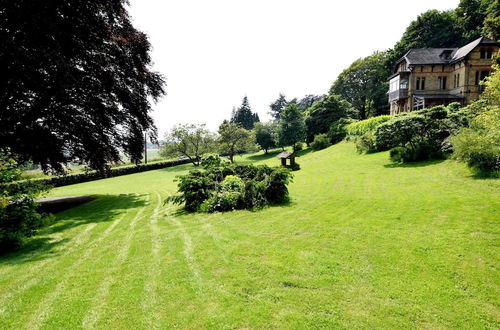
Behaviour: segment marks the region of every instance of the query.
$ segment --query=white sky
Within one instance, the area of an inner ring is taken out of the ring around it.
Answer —
[[[147,33],[153,48],[152,56],[155,70],[164,74],[167,80],[166,95],[154,108],[153,116],[158,127],[160,139],[174,124],[206,122],[209,128],[215,130],[222,121],[229,118],[233,106],[239,106],[243,97],[248,96],[252,110],[257,112],[262,120],[268,119],[269,104],[282,92],[288,99],[309,94],[324,94],[340,72],[358,58],[370,55],[375,51],[390,48],[399,40],[408,24],[421,13],[429,9],[443,10],[457,7],[459,0],[345,0],[341,1],[323,0],[130,0],[130,13],[137,28]]]

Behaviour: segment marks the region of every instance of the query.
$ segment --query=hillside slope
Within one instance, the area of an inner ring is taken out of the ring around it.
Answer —
[[[419,163],[407,166],[392,166],[386,153],[357,155],[352,144],[343,143],[321,151],[308,153],[297,160],[302,165],[290,187],[290,204],[254,212],[240,211],[221,214],[185,214],[177,208],[163,203],[164,198],[175,191],[174,177],[192,167],[186,166],[147,172],[59,188],[52,195],[102,194],[96,201],[57,215],[57,222],[19,253],[0,257],[0,328],[79,328],[226,327],[230,328],[339,327],[401,328],[416,327],[500,327],[499,224],[500,180],[474,180],[463,166],[452,161]],[[278,164],[273,156],[246,156],[245,161]]]

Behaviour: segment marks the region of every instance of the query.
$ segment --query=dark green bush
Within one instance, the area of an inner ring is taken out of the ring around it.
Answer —
[[[375,137],[373,131],[368,131],[368,132],[360,136],[355,138],[355,142],[357,151],[360,153],[372,153],[378,151],[376,146],[376,142]]]
[[[35,183],[28,181],[23,185],[17,185],[11,186],[9,183],[20,178],[21,172],[17,167],[17,163],[8,152],[0,152],[0,254],[20,246],[28,238],[34,235],[39,228],[44,224],[44,217],[37,212],[38,205],[34,200],[38,195],[47,190],[47,188],[39,183]]]
[[[298,142],[294,144],[293,147],[293,151],[296,152],[303,150],[303,144],[302,142]]]
[[[224,211],[239,209],[253,209],[262,207],[269,204],[281,203],[288,198],[288,191],[287,186],[292,178],[291,170],[281,167],[276,167],[245,165],[226,165],[219,167],[209,168],[205,171],[194,170],[178,178],[178,195],[170,196],[167,201],[179,204],[184,204],[186,210],[207,212]]]
[[[319,150],[324,149],[331,145],[329,137],[328,138],[327,134],[319,134],[314,137],[314,141],[310,144],[310,147],[314,150]]]
[[[207,169],[208,168],[220,167],[224,164],[228,163],[228,160],[222,158],[217,154],[207,154],[202,157],[200,164],[201,164],[203,168]]]
[[[342,118],[331,125],[327,134],[329,139],[332,144],[335,144],[343,140],[347,135],[346,126],[354,122],[354,121],[355,120],[351,119]]]

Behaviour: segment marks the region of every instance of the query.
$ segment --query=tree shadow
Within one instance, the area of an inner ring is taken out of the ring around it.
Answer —
[[[281,151],[279,150],[272,150],[274,151],[270,151],[266,154],[257,154],[247,157],[248,160],[255,161],[261,161],[270,159],[277,156]]]
[[[174,173],[178,172],[182,172],[194,169],[202,169],[202,167],[200,166],[196,167],[191,163],[188,164],[180,165],[164,168],[159,169],[159,171],[166,172],[170,172]]]
[[[7,264],[17,264],[36,261],[60,255],[56,250],[60,245],[71,241],[71,238],[62,238],[58,240],[54,239],[51,235],[64,232],[65,231],[83,225],[94,223],[99,223],[112,221],[126,210],[141,207],[146,205],[145,201],[141,199],[141,195],[129,194],[122,194],[118,195],[97,195],[95,200],[61,212],[54,216],[54,220],[52,224],[40,230],[36,236],[28,239],[22,247],[14,251],[9,251],[3,254],[0,252],[0,266]]]
[[[445,161],[444,159],[437,159],[439,160],[434,160],[422,161],[406,163],[393,163],[382,165],[386,168],[414,168],[430,166],[436,165],[441,163]]]
[[[304,149],[300,151],[296,152],[297,157],[305,156],[306,155],[310,153],[314,152],[314,150],[310,148],[306,148],[308,149]]]

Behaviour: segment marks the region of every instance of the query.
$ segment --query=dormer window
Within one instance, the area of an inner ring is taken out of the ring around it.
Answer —
[[[443,50],[440,56],[442,59],[447,60],[451,58],[451,53],[452,55],[453,50]]]

